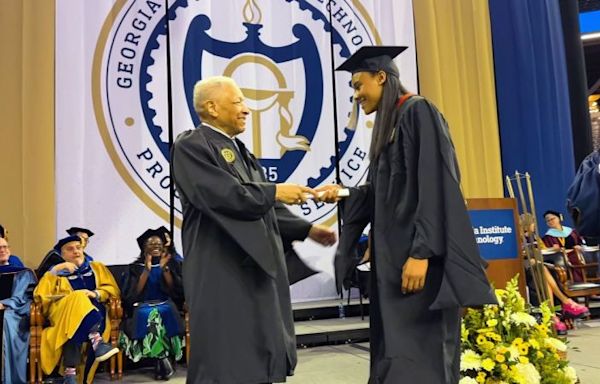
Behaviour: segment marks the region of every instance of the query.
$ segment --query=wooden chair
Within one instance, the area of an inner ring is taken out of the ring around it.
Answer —
[[[544,260],[547,261],[546,265],[548,269],[554,272],[557,278],[556,280],[564,294],[571,298],[583,298],[586,306],[589,306],[589,299],[591,296],[600,295],[600,285],[597,273],[598,269],[598,262],[586,263],[584,259],[582,264],[572,264],[567,256],[567,251],[563,249],[559,251],[551,252],[551,250],[544,250]],[[582,271],[583,281],[574,281],[574,271]]]
[[[30,384],[43,383],[43,374],[41,366],[41,337],[43,328],[47,326],[47,322],[43,315],[41,302],[34,302],[31,304],[30,325],[30,350],[29,354]],[[118,347],[118,341],[120,325],[123,315],[123,310],[121,306],[121,300],[117,298],[111,298],[107,303],[107,313],[110,318],[111,333],[110,334],[110,342],[112,346]],[[118,355],[112,356],[109,361],[110,363],[110,374],[111,380],[122,379],[122,369],[123,365],[122,350]]]

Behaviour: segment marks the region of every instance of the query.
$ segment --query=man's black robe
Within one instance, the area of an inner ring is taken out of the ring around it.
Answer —
[[[296,348],[288,280],[282,241],[282,237],[289,241],[305,239],[311,227],[310,223],[297,217],[281,204],[275,201],[275,184],[265,182],[261,167],[240,141],[236,140],[239,152],[232,140],[204,125],[196,129],[180,134],[174,144],[172,153],[173,175],[183,208],[183,222],[182,235],[184,252],[183,273],[185,297],[190,310],[191,342],[191,354],[187,378],[188,383],[219,384],[283,382],[296,366]],[[235,159],[232,163],[230,159],[233,152]]]
[[[338,290],[355,265],[352,250],[367,223],[372,224],[371,239],[372,275],[370,292],[371,352],[370,384],[420,383],[427,384],[457,383],[459,378],[460,340],[460,307],[495,303],[495,298],[484,272],[484,261],[480,258],[460,187],[457,161],[445,120],[433,105],[423,98],[414,96],[394,111],[395,128],[390,136],[388,145],[371,165],[368,184],[352,190],[349,199],[343,203],[343,229],[335,262]],[[402,267],[409,256],[430,260],[424,289],[418,293],[401,294]]]

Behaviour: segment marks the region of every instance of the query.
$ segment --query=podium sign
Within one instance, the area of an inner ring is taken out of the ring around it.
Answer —
[[[469,210],[471,220],[475,237],[482,257],[487,260],[518,258],[517,237],[518,230],[515,226],[514,210],[510,209],[483,209],[481,210]]]
[[[479,198],[477,199],[467,199],[467,204],[472,224],[473,230],[481,255],[489,264],[486,272],[489,279],[496,288],[505,288],[507,282],[519,273],[519,287],[522,295],[525,295],[525,285],[523,264],[520,255],[521,244],[520,243],[516,200],[509,198]]]

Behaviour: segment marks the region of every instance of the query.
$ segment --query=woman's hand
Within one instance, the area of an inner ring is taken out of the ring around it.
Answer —
[[[343,187],[336,184],[328,184],[330,185],[325,185],[315,189],[319,196],[318,200],[323,202],[330,203],[334,203],[340,200],[338,196],[338,191]]]
[[[171,255],[168,253],[164,252],[161,257],[159,264],[161,269],[165,269],[163,268],[167,265],[171,258]]]

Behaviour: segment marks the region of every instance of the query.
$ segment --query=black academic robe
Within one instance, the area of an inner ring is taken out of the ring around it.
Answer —
[[[343,204],[343,229],[335,259],[336,279],[339,289],[355,265],[353,249],[367,223],[371,223],[371,250],[372,274],[370,293],[371,370],[369,384],[417,383],[422,384],[458,383],[459,377],[460,339],[460,307],[495,303],[495,297],[484,272],[484,261],[480,258],[460,187],[458,167],[445,120],[433,105],[421,97],[414,96],[394,111],[395,128],[390,136],[388,145],[371,165],[368,184],[352,190],[349,198]],[[430,260],[424,289],[418,293],[401,294],[402,267],[409,256]]]
[[[183,209],[182,241],[185,258],[183,262],[183,277],[185,297],[190,310],[191,338],[191,354],[186,383],[219,384],[284,382],[287,375],[292,374],[297,360],[289,287],[281,237],[291,240],[305,240],[311,227],[310,223],[295,216],[281,204],[275,201],[275,184],[266,182],[260,165],[238,139],[239,152],[232,140],[205,126],[179,134],[172,151],[173,176]]]

